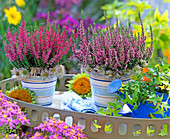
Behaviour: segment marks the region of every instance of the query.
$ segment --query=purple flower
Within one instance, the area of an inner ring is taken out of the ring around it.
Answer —
[[[62,27],[66,25],[67,25],[67,29],[66,27],[67,32],[69,35],[72,34],[73,29],[73,25],[76,30],[79,26],[79,22],[76,18],[72,17],[67,14],[66,13],[65,17],[57,21],[57,24],[59,24],[61,28]],[[69,23],[67,22],[69,21]],[[68,23],[68,26],[67,24]]]
[[[58,120],[57,120],[53,118],[49,118],[51,119],[47,119],[44,123],[45,124],[41,123],[38,127],[36,127],[33,129],[37,132],[35,134],[34,132],[33,138],[39,138],[37,137],[41,138],[43,134],[43,137],[45,137],[45,136],[49,138],[50,139],[56,138],[58,139],[62,139],[64,137],[68,138],[66,139],[80,138],[80,139],[82,138],[87,139],[87,138],[86,134],[85,136],[82,130],[81,131],[81,127],[78,127],[78,126],[74,124],[73,126],[68,126],[65,122]]]
[[[64,8],[68,10],[74,5],[79,5],[81,1],[82,0],[55,0],[56,4],[61,8]]]
[[[19,107],[16,103],[17,102],[11,103],[13,102],[7,101],[7,100],[1,92],[0,95],[0,126],[8,127],[5,129],[6,131],[0,131],[0,135],[3,132],[8,133],[7,131],[8,131],[7,129],[11,129],[12,131],[18,128],[22,125],[26,124],[30,124],[28,119],[26,119],[26,117]]]
[[[34,20],[45,19],[47,19],[48,15],[48,13],[39,12],[39,14],[38,12],[34,18]],[[57,18],[57,14],[54,12],[49,12],[49,16],[51,20],[54,18],[56,19]]]

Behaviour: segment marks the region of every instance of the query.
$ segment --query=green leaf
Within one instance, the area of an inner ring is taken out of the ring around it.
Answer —
[[[137,76],[135,75],[133,75],[132,78],[132,80],[137,80]]]
[[[156,10],[154,14],[154,18],[158,23],[161,17],[161,15],[158,8],[156,8]]]
[[[161,20],[163,20],[167,22],[168,22],[169,18],[168,20],[168,10],[166,10],[163,14],[161,18]]]
[[[100,106],[100,109],[96,112],[97,114],[106,115],[110,113],[104,108],[101,108]]]
[[[110,129],[111,125],[110,123],[109,125],[105,125],[105,129],[103,129],[107,132],[111,132],[111,127]]]
[[[134,101],[131,99],[130,98],[128,95],[127,91],[126,94],[126,96],[124,100],[120,100],[125,104],[128,103],[132,105],[133,105]]]
[[[161,132],[157,135],[164,136],[168,135],[168,126],[169,125],[165,124],[164,124],[162,129],[161,127]]]
[[[154,95],[150,96],[149,99],[146,100],[149,101],[153,103],[155,106],[156,104],[159,99],[159,97],[156,97],[155,93]]]
[[[93,123],[93,124],[97,129],[102,127],[103,126],[96,124],[98,123]]]
[[[170,40],[168,35],[164,34],[163,33],[160,37],[161,40],[165,42],[165,41],[169,41]]]

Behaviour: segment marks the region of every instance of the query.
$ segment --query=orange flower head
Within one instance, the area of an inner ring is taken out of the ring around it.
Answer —
[[[142,77],[144,78],[140,81],[146,81],[148,84],[150,82],[149,78],[145,76]]]
[[[143,68],[142,71],[142,73],[145,73],[149,71],[149,69],[147,68]]]
[[[160,35],[162,35],[163,34],[165,30],[163,29],[161,29]]]
[[[74,82],[72,86],[73,89],[76,93],[84,95],[85,94],[89,93],[91,89],[89,78],[85,77],[81,77],[77,78]]]
[[[134,29],[132,30],[133,34],[134,34],[139,31],[136,30]]]
[[[164,50],[164,55],[168,58],[170,55],[170,48],[168,48],[165,52]]]
[[[170,55],[168,58],[168,63],[170,66]]]

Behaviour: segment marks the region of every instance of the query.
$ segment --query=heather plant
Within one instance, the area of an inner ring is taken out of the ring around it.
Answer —
[[[26,124],[30,124],[28,119],[26,119],[26,115],[24,115],[24,112],[22,112],[18,105],[17,105],[15,101],[14,103],[9,101],[8,101],[4,95],[5,94],[0,93],[0,138],[15,137],[17,136],[15,135],[19,129],[20,129],[22,125]],[[11,134],[9,137],[8,134]]]
[[[37,75],[46,77],[54,75],[56,75],[61,78],[64,72],[64,67],[61,65],[63,61],[62,60],[63,57],[66,56],[70,48],[73,44],[73,39],[77,38],[76,37],[71,35],[70,37],[67,35],[66,26],[61,30],[59,27],[56,30],[56,25],[50,25],[49,21],[49,17],[47,20],[47,25],[45,26],[40,27],[37,29],[32,30],[34,31],[27,31],[25,27],[25,23],[23,19],[22,24],[18,31],[14,32],[13,33],[9,27],[6,37],[6,41],[4,41],[4,50],[5,50],[7,54],[6,55],[9,59],[14,68],[11,72],[18,77],[36,76]]]
[[[125,21],[129,18],[133,23],[133,31],[134,33],[140,30],[138,15],[137,16],[136,11],[140,11],[141,14],[143,18],[143,22],[145,29],[145,33],[147,37],[146,44],[148,43],[149,45],[150,41],[150,33],[148,29],[150,24],[152,25],[154,37],[153,40],[153,48],[154,48],[152,57],[149,61],[149,64],[155,65],[160,61],[157,61],[157,57],[161,57],[166,64],[168,62],[168,58],[169,56],[162,54],[168,52],[168,49],[170,45],[170,41],[169,36],[170,29],[169,22],[168,13],[169,9],[165,7],[170,4],[168,0],[167,1],[159,0],[159,4],[154,1],[133,0],[129,0],[124,2],[116,0],[113,0],[113,2],[105,5],[100,8],[105,11],[106,11],[107,14],[107,18],[111,18],[118,17],[122,20]],[[103,20],[105,19],[104,15],[101,19]]]
[[[77,49],[75,44],[72,48],[73,53],[73,57],[77,58],[82,64],[86,71],[95,73],[96,74],[100,74],[105,76],[106,77],[117,77],[119,78],[125,74],[130,74],[133,72],[137,72],[142,66],[146,64],[148,59],[151,57],[153,49],[152,44],[153,46],[153,36],[152,29],[150,26],[151,32],[151,42],[150,47],[146,47],[146,42],[145,44],[146,37],[144,31],[143,24],[141,19],[140,17],[141,31],[141,36],[139,33],[137,36],[132,33],[130,22],[128,26],[124,26],[117,21],[116,26],[115,28],[114,25],[110,25],[106,19],[106,28],[105,30],[100,28],[98,29],[94,28],[96,27],[91,27],[93,35],[91,37],[89,32],[86,36],[84,29],[84,24],[83,20],[81,20],[80,25],[80,29],[78,30],[80,38],[80,40],[79,49]]]

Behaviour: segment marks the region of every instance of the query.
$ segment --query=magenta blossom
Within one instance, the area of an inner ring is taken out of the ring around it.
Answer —
[[[13,103],[9,101],[5,98],[4,94],[0,93],[0,124],[1,130],[3,126],[3,129],[0,133],[1,135],[4,131],[4,133],[8,133],[7,132],[9,128],[11,131],[16,131],[21,125],[30,124],[28,119],[27,119],[25,114],[21,110],[15,101],[14,103]]]
[[[36,29],[33,31],[26,31],[25,24],[24,20],[22,23],[22,26],[20,27],[19,32],[16,32],[12,33],[9,28],[6,36],[7,40],[8,41],[4,41],[4,48],[7,54],[6,55],[9,59],[9,60],[12,64],[12,65],[18,69],[23,68],[29,71],[30,72],[32,67],[47,69],[53,68],[58,64],[62,62],[64,56],[66,56],[70,48],[71,47],[72,47],[74,43],[75,35],[72,35],[68,36],[67,31],[68,26],[64,25],[62,31],[59,27],[57,30],[55,25],[50,25],[50,19],[48,19],[47,22],[47,26],[43,26],[38,28],[38,30]]]
[[[117,23],[117,27],[112,26],[114,25],[109,25],[107,21],[106,22],[106,26],[104,29],[93,27],[94,26],[91,27],[92,31],[92,36],[90,33],[86,34],[85,22],[82,19],[80,23],[79,36],[80,40],[79,49],[77,49],[75,44],[72,48],[73,53],[73,57],[77,58],[82,64],[84,68],[88,71],[93,71],[91,72],[99,73],[100,72],[103,76],[107,76],[108,75],[111,77],[121,77],[123,74],[128,73],[133,73],[128,71],[131,70],[142,67],[152,55],[153,47],[153,37],[152,28],[151,31],[151,45],[150,47],[146,47],[146,35],[145,37],[142,21],[140,18],[141,28],[141,36],[139,33],[138,36],[133,35],[130,24],[128,27],[124,26],[118,24],[118,20]]]

